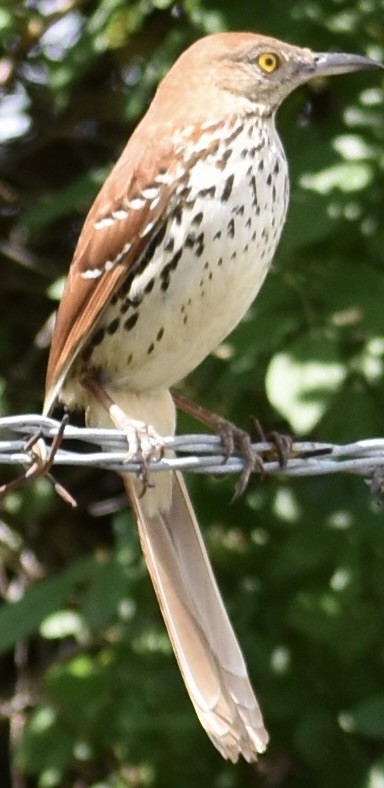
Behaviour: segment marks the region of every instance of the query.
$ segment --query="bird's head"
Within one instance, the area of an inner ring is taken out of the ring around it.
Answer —
[[[182,92],[185,108],[193,118],[201,111],[213,115],[218,109],[225,113],[234,107],[248,109],[256,105],[274,112],[288,95],[297,87],[315,77],[323,77],[357,71],[384,68],[381,64],[367,57],[355,54],[316,52],[284,43],[276,39],[251,33],[219,33],[202,38],[190,47],[178,60],[167,76],[164,85],[171,98]]]

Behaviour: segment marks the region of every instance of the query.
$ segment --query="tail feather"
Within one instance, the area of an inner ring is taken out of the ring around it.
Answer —
[[[172,474],[172,493],[170,505],[163,511],[147,514],[144,494],[142,498],[136,480],[126,475],[124,482],[136,516],[142,548],[178,663],[197,715],[213,743],[224,757],[236,762],[240,753],[248,761],[256,760],[258,753],[264,752],[268,739],[260,709],[250,683],[245,663],[219,592],[193,510],[181,474]]]

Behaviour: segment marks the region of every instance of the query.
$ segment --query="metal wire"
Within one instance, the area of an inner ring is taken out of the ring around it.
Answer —
[[[275,457],[273,442],[258,442],[253,444],[253,449],[262,460],[264,474],[288,477],[303,476],[315,476],[338,473],[354,474],[373,479],[378,492],[384,485],[384,438],[362,440],[342,445],[338,444],[311,442],[293,442],[286,465],[283,469]],[[91,467],[119,472],[140,472],[143,462],[139,456],[127,462],[127,440],[124,434],[112,429],[95,429],[74,427],[69,424],[65,427],[62,441],[53,458],[53,466]],[[183,435],[164,439],[164,450],[172,452],[174,456],[165,456],[150,463],[150,471],[179,470],[202,474],[240,474],[244,467],[245,459],[236,450],[227,460],[220,436],[202,434],[198,435]],[[0,418],[0,465],[30,466],[34,458],[30,450],[31,436],[42,436],[49,447],[61,428],[60,422],[38,415],[25,415]],[[260,463],[254,470],[260,472]]]

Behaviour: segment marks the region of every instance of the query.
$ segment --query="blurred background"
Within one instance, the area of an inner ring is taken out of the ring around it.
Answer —
[[[361,479],[345,476],[286,481],[254,478],[244,496],[230,507],[235,480],[187,479],[226,604],[244,650],[272,740],[259,765],[225,764],[200,728],[178,672],[116,474],[62,468],[56,473],[78,502],[76,511],[65,505],[44,478],[6,497],[0,508],[0,766],[2,788],[174,786],[325,788],[382,788],[384,780],[384,513]],[[384,60],[384,5],[383,0],[270,0],[266,3],[243,0],[99,0],[2,0],[0,11],[0,315],[0,415],[40,412],[52,318],[83,219],[99,188],[170,64],[195,38],[218,30],[249,29],[316,49],[357,52]],[[292,195],[289,217],[272,271],[255,305],[237,330],[179,389],[248,430],[253,413],[266,428],[334,443],[378,436],[384,433],[383,385],[384,367],[384,128],[382,75],[373,71],[317,82],[298,90],[280,111],[278,124],[290,164]],[[200,432],[201,427],[181,416],[178,430]],[[0,482],[8,481],[17,471],[2,468]]]

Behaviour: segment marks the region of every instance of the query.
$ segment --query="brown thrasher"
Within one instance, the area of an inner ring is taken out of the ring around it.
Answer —
[[[316,53],[251,33],[223,33],[206,37],[188,48],[168,73],[89,212],[76,249],[58,314],[49,360],[44,414],[49,413],[58,397],[70,408],[84,408],[89,426],[116,426],[127,433],[131,455],[139,448],[146,459],[156,454],[163,436],[175,433],[175,409],[169,388],[193,370],[234,328],[257,295],[269,268],[283,227],[288,204],[289,183],[286,159],[275,126],[275,112],[291,90],[313,77],[381,67],[376,62],[358,55]],[[265,750],[268,738],[244,661],[221,598],[181,474],[154,473],[144,495],[138,479],[128,475],[123,479],[137,521],[142,547],[180,670],[200,721],[220,753],[235,762],[240,754],[250,762]]]

